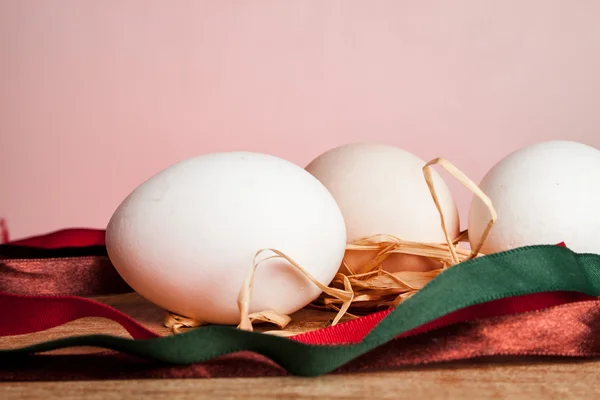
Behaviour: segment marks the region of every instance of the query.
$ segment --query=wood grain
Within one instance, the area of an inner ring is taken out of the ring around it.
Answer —
[[[221,379],[154,380],[54,382],[24,383],[0,383],[0,399],[103,399],[141,399],[150,400],[164,398],[176,400],[214,398],[218,396],[227,399],[270,399],[281,398],[326,399],[401,398],[407,396],[414,398],[476,398],[480,399],[495,398],[530,399],[599,398],[600,386],[595,383],[600,372],[600,361],[556,361],[548,362],[511,360],[504,363],[467,362],[364,374],[342,375],[332,375],[316,378],[249,378]],[[66,335],[81,334],[93,331],[125,336],[126,332],[118,324],[95,318],[86,318],[47,331],[31,334],[0,338],[0,348],[19,346]],[[162,324],[164,312],[136,294],[95,298],[130,315],[150,328],[165,335],[170,333]],[[296,315],[291,330],[303,331],[326,326],[334,315],[307,310]],[[75,352],[90,352],[98,349],[77,349],[61,350]]]
[[[121,399],[140,399],[149,400],[167,398],[174,400],[209,399],[220,397],[226,399],[281,399],[289,398],[312,399],[397,399],[407,396],[411,398],[451,399],[532,399],[599,398],[600,389],[596,381],[600,368],[599,362],[562,363],[490,365],[479,364],[471,365],[456,365],[424,369],[312,378],[295,378],[223,379],[189,380],[74,382],[54,383],[0,384],[0,398],[8,400],[15,399],[96,399],[100,400]]]

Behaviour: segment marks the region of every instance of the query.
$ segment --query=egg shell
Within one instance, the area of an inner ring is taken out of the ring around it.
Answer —
[[[592,147],[580,143],[568,141],[549,141],[528,146],[513,152],[496,164],[485,176],[480,184],[481,189],[489,196],[499,217],[482,248],[483,253],[489,254],[529,245],[566,243],[574,251],[600,253],[600,207],[598,203],[600,196],[600,151]],[[485,205],[476,197],[471,203],[468,228],[472,246],[479,240],[489,219],[489,213]]]
[[[319,156],[307,165],[306,169],[324,184],[338,203],[346,221],[347,239],[349,243],[361,238],[381,234],[389,234],[408,241],[442,243],[446,242],[441,225],[440,217],[425,180],[422,169],[426,162],[410,152],[391,146],[373,143],[352,143],[331,150]],[[435,170],[433,176],[436,189],[446,221],[446,226],[451,237],[457,237],[460,230],[458,210],[448,187]],[[426,258],[394,254],[382,264],[387,271],[406,270],[428,270],[440,267],[439,263]],[[374,257],[376,252],[358,251],[348,251],[346,260],[358,268]]]
[[[183,161],[166,168],[136,188],[116,210],[107,227],[106,244],[110,259],[125,281],[143,297],[169,311],[201,321],[219,324],[236,324],[240,321],[237,303],[238,295],[253,263],[257,251],[268,247],[280,250],[300,264],[321,283],[329,284],[337,272],[345,250],[346,240],[343,216],[333,197],[319,181],[300,167],[277,157],[258,153],[232,152],[207,154]],[[318,297],[321,290],[283,259],[271,259],[261,264],[256,272],[250,312],[270,310],[286,314],[295,312]]]

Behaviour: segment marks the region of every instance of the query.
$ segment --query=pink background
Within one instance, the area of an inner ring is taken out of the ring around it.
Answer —
[[[322,151],[347,142],[370,140],[397,145],[428,159],[444,155],[478,181],[493,164],[510,151],[536,141],[559,138],[576,140],[600,147],[600,1],[511,0],[431,1],[302,1],[0,0],[0,216],[7,219],[13,238],[74,226],[104,227],[116,206],[140,182],[173,162],[202,153],[229,150],[251,150],[279,155],[303,166]],[[452,183],[463,217],[467,212],[471,194]]]

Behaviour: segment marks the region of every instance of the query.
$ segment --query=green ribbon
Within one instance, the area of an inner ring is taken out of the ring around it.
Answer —
[[[560,291],[574,291],[593,296],[600,296],[600,255],[575,253],[567,248],[556,246],[531,246],[486,256],[456,265],[442,273],[416,294],[402,303],[383,319],[361,342],[356,344],[329,346],[304,344],[289,339],[222,326],[210,326],[176,335],[146,340],[135,340],[106,335],[91,335],[65,338],[9,350],[0,350],[0,361],[28,354],[76,346],[97,346],[169,364],[187,364],[205,361],[236,351],[252,351],[268,357],[293,374],[305,376],[315,376],[327,373],[408,331],[462,308],[503,298],[543,292]]]

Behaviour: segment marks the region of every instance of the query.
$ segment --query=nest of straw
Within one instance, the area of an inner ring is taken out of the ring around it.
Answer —
[[[488,196],[462,172],[448,161],[442,158],[436,158],[423,166],[423,174],[440,217],[440,222],[446,241],[442,243],[424,243],[407,241],[384,233],[358,240],[347,245],[346,256],[338,273],[329,285],[323,285],[289,256],[276,249],[263,249],[257,252],[254,263],[240,291],[238,302],[240,313],[239,329],[253,331],[253,323],[270,323],[280,328],[267,333],[285,336],[293,334],[284,330],[291,320],[290,316],[279,314],[271,310],[254,313],[249,313],[250,303],[255,272],[262,262],[274,258],[282,258],[286,260],[322,290],[321,296],[307,307],[323,309],[337,313],[330,325],[336,325],[343,317],[355,318],[360,315],[383,309],[393,308],[417,292],[446,269],[459,263],[484,255],[479,252],[497,218],[495,210]],[[468,232],[464,230],[458,237],[450,238],[433,180],[433,165],[442,167],[478,197],[488,207],[490,219],[482,235],[470,250],[461,247],[462,243],[469,241]],[[432,261],[440,267],[427,271],[408,271],[388,272],[383,267],[384,261],[394,254],[411,255]],[[165,323],[174,333],[178,333],[184,328],[191,328],[201,326],[202,322],[167,312]],[[347,255],[358,252],[374,252],[375,256],[365,264],[358,268],[349,264]]]

